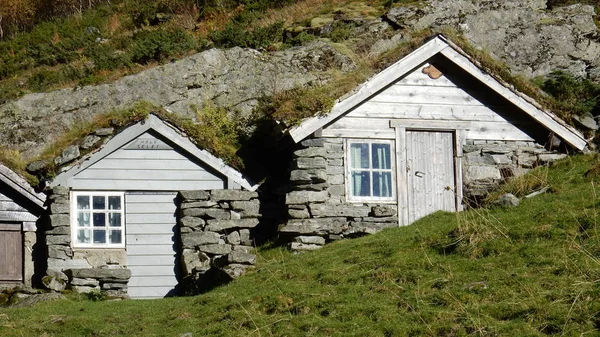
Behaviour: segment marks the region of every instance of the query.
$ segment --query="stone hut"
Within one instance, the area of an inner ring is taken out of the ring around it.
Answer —
[[[459,211],[470,202],[475,202],[499,183],[510,177],[522,175],[530,169],[564,157],[567,149],[584,150],[587,144],[586,139],[579,132],[526,96],[482,69],[475,60],[443,36],[437,36],[407,56],[381,72],[336,103],[329,113],[311,118],[288,131],[296,147],[290,173],[290,190],[287,194],[288,222],[279,230],[282,236],[287,237],[293,250],[315,249],[332,240],[379,231],[383,228],[407,225],[438,210]]]
[[[237,171],[206,151],[200,149],[185,136],[183,132],[152,113],[147,119],[130,126],[115,135],[112,129],[97,130],[78,143],[70,146],[54,161],[61,166],[61,172],[51,182],[48,200],[50,214],[45,233],[47,249],[47,279],[64,283],[69,288],[82,292],[98,289],[113,295],[126,295],[132,298],[155,298],[195,292],[203,289],[208,276],[218,272],[226,277],[235,278],[256,261],[252,251],[253,230],[259,223],[259,204],[256,186],[252,185]],[[95,146],[94,150],[81,158],[79,150],[84,146]]]

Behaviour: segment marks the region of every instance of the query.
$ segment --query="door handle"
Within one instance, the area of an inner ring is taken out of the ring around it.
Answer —
[[[423,178],[425,175],[425,173],[421,171],[416,171],[415,173],[415,177],[416,176],[420,178]]]

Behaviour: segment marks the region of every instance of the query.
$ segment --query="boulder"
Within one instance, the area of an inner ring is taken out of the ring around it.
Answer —
[[[220,236],[218,233],[210,232],[194,232],[190,233],[186,233],[181,236],[182,242],[182,246],[185,248],[192,248],[197,246],[211,244],[215,244],[219,243]]]
[[[212,200],[217,201],[246,201],[251,199],[258,198],[258,193],[249,191],[239,190],[211,190],[211,194]]]
[[[259,224],[259,220],[254,218],[245,218],[247,219],[224,220],[207,220],[208,225],[206,227],[206,231],[221,232],[225,230],[236,228],[254,228]]]
[[[70,145],[62,151],[61,155],[55,158],[54,161],[55,165],[60,166],[64,164],[68,163],[78,158],[80,155],[79,147],[75,145]]]
[[[329,196],[328,191],[291,191],[286,196],[286,204],[302,204],[316,202],[323,202],[327,200]]]
[[[518,206],[520,202],[518,198],[512,194],[508,193],[503,195],[500,198],[493,202],[495,203],[493,204],[503,207],[514,207]]]

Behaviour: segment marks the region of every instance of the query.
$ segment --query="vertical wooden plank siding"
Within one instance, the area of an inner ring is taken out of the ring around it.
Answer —
[[[409,212],[407,223],[411,223],[438,210],[455,211],[454,176],[454,153],[453,149],[454,143],[452,132],[422,131],[406,131],[406,152],[408,200],[407,204]]]
[[[456,130],[454,136],[455,162],[454,160],[455,186],[456,211],[463,211],[463,192],[462,188],[463,184],[462,177],[462,168],[463,146],[465,143],[465,130]]]
[[[178,243],[176,239],[176,206],[174,201],[177,193],[145,193],[141,192],[137,193],[126,193],[125,199],[126,209],[126,243],[128,266],[132,274],[128,286],[128,293],[131,298],[161,298],[171,294],[177,284],[176,271],[178,264],[175,257]]]
[[[23,251],[21,225],[19,224],[4,224],[0,223],[0,283],[5,282],[10,283],[23,281]]]
[[[5,194],[9,194],[5,190],[6,186],[0,183],[0,221],[21,222],[35,222],[38,217],[33,214],[28,210]],[[1,192],[5,191],[4,193]]]

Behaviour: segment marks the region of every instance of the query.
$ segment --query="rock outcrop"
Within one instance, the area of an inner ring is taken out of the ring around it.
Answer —
[[[145,100],[187,117],[194,117],[194,107],[209,104],[247,113],[255,107],[260,97],[296,87],[323,83],[330,79],[329,69],[334,68],[345,71],[356,67],[352,59],[326,42],[317,41],[308,45],[271,53],[262,53],[251,49],[234,48],[227,50],[211,49],[181,60],[125,77],[109,84],[73,88],[46,93],[29,94],[18,100],[0,106],[0,143],[16,148],[30,158],[39,153],[42,148],[74,125],[92,119],[95,115],[112,110],[130,107],[134,102]],[[580,4],[549,9],[546,0],[517,0],[495,1],[467,0],[428,0],[425,6],[405,5],[391,9],[382,18],[353,20],[352,46],[370,55],[379,55],[405,40],[411,32],[429,28],[439,31],[447,26],[463,34],[471,44],[487,51],[494,57],[504,62],[515,72],[528,77],[544,76],[555,70],[563,70],[580,77],[600,81],[600,31],[594,22],[594,7]]]

